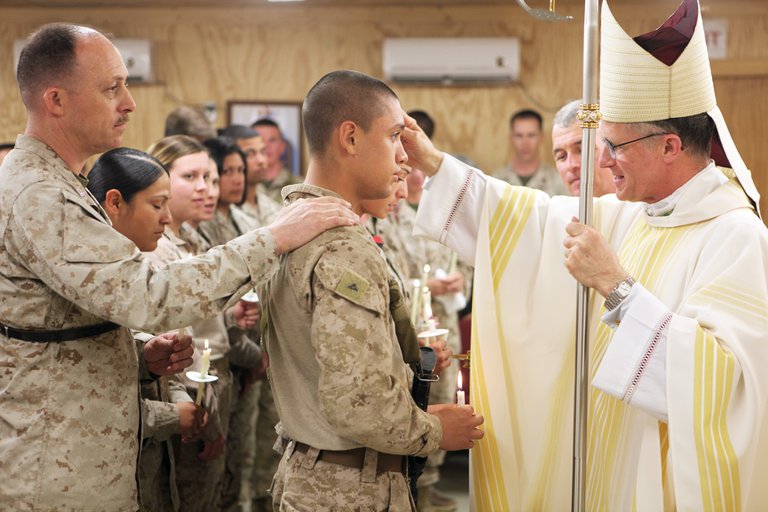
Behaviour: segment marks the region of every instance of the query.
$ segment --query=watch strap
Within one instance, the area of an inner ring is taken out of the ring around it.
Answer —
[[[627,276],[624,280],[618,282],[611,292],[607,296],[604,304],[607,311],[611,311],[617,307],[628,295],[631,288],[635,281],[631,276]],[[623,291],[624,285],[626,285],[627,291]]]

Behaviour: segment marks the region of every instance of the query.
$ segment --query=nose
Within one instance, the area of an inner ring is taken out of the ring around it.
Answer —
[[[123,100],[120,104],[120,111],[126,113],[130,113],[136,110],[136,104],[129,90],[123,85],[124,96]]]
[[[615,164],[615,160],[611,157],[610,152],[606,144],[601,146],[603,147],[598,148],[599,154],[598,165],[601,167],[611,167]]]
[[[580,176],[581,154],[575,153],[576,152],[568,154],[568,164],[570,172],[575,176]]]
[[[161,213],[160,220],[160,224],[164,226],[170,224],[172,220],[172,216],[170,210],[170,209],[166,203],[162,208]]]
[[[398,139],[397,148],[396,160],[398,164],[403,164],[408,161],[408,155],[405,150],[402,143],[402,139]]]
[[[208,187],[208,183],[207,183],[205,178],[201,176],[195,182],[195,189],[198,190],[206,190]]]

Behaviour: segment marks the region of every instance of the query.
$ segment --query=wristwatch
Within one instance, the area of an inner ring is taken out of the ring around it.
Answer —
[[[619,282],[608,295],[604,303],[606,310],[610,311],[614,309],[628,296],[635,281],[631,276],[627,276],[627,278]]]

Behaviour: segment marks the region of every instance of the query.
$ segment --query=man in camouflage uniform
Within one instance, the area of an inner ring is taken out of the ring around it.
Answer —
[[[377,510],[408,511],[415,510],[404,472],[404,455],[427,455],[439,449],[469,449],[482,434],[478,428],[483,418],[474,415],[471,407],[437,406],[428,413],[420,409],[409,394],[411,374],[398,344],[390,306],[390,279],[384,258],[364,226],[332,230],[281,261],[280,269],[262,294],[269,323],[265,334],[275,401],[281,417],[280,431],[286,448],[272,486],[274,510],[329,511]],[[285,189],[287,204],[302,198],[339,195],[351,202],[354,211],[362,213],[361,201],[388,197],[407,157],[399,140],[405,117],[395,94],[381,81],[353,71],[337,71],[325,76],[310,91],[303,106],[303,119],[311,156],[306,183]]]
[[[215,314],[275,270],[279,254],[299,246],[327,227],[354,222],[339,203],[304,204],[267,230],[256,231],[196,259],[173,264],[161,273],[154,272],[131,241],[112,228],[105,212],[85,188],[82,173],[88,157],[120,145],[129,115],[136,107],[126,87],[127,71],[115,46],[96,30],[72,25],[47,25],[31,36],[21,54],[17,73],[22,99],[29,115],[26,129],[0,168],[0,390],[0,503],[7,510],[68,510],[135,511],[137,504],[136,470],[139,420],[139,364],[145,377],[176,372],[191,364],[189,339],[179,340],[175,335],[156,337],[145,344],[140,358],[129,330],[116,324],[155,333]]]

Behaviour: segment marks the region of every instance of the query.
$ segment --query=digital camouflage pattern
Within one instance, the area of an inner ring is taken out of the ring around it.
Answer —
[[[290,444],[281,461],[275,477],[272,492],[275,498],[273,508],[274,512],[296,511],[339,512],[409,512],[416,510],[406,481],[400,473],[386,472],[374,478],[361,478],[361,471],[335,464],[318,461],[316,452],[305,454],[292,450]]]
[[[223,313],[210,318],[196,322],[188,328],[196,350],[194,368],[200,369],[199,357],[204,349],[206,339],[211,350],[211,364],[209,373],[218,377],[217,381],[206,384],[201,406],[209,413],[208,423],[203,433],[202,440],[190,443],[181,443],[177,435],[174,440],[175,477],[181,511],[189,512],[215,510],[219,508],[222,491],[226,460],[224,455],[212,461],[202,461],[196,456],[204,449],[204,443],[215,441],[222,436],[227,437],[233,390],[233,381],[228,360],[230,345]],[[173,262],[194,256],[197,252],[208,249],[209,243],[202,239],[195,230],[183,223],[178,236],[167,226],[156,250],[147,254],[157,268],[162,268]],[[180,377],[190,396],[197,396],[198,384],[185,377]]]
[[[141,381],[141,392],[142,444],[138,472],[140,491],[140,511],[171,512],[179,510],[179,498],[175,478],[175,460],[170,439],[172,434],[178,434],[179,414],[174,403],[193,401],[176,374],[151,381]]]
[[[276,218],[282,208],[282,197],[279,202],[266,195],[263,185],[258,184],[256,191],[256,199],[257,205],[246,202],[236,208],[248,215],[251,218],[255,220],[257,226],[265,226],[271,224]]]
[[[263,192],[274,201],[280,203],[283,201],[282,190],[284,187],[302,183],[303,179],[301,176],[295,176],[288,168],[283,167],[273,181],[260,183],[259,185],[263,187]]]
[[[254,281],[261,281],[273,272],[277,263],[273,238],[267,231],[250,234],[205,256],[169,266],[162,272],[156,272],[131,241],[113,229],[102,209],[60,158],[44,144],[26,136],[18,136],[15,149],[6,158],[0,170],[0,321],[15,328],[51,330],[99,324],[107,320],[148,332],[162,332],[217,313],[231,303],[233,293],[244,294]],[[97,336],[62,343],[31,343],[0,337],[0,503],[9,510],[72,510],[133,511],[137,508],[136,463],[138,454],[139,400],[137,352],[129,329],[123,328]]]
[[[428,455],[436,450],[443,434],[439,420],[418,408],[410,394],[411,371],[403,361],[389,308],[389,274],[382,254],[365,228],[359,225],[332,229],[291,254],[281,258],[280,271],[269,281],[269,291],[261,293],[269,319],[266,339],[274,397],[283,427],[288,437],[319,449],[338,450],[365,447],[384,453]],[[283,457],[273,491],[275,507],[284,506],[283,510],[332,510],[360,510],[370,493],[387,498],[390,502],[377,509],[395,509],[410,501],[406,478],[401,473],[385,473],[374,479],[375,490],[361,492],[361,472],[319,462],[294,472],[299,453],[290,459],[289,449]],[[328,191],[309,185],[296,185],[287,189],[287,203],[302,197],[334,195]],[[353,479],[356,473],[357,485],[327,486],[335,474],[345,474],[344,479]],[[342,508],[327,508],[329,503],[345,503]],[[316,474],[306,475],[313,467]]]

